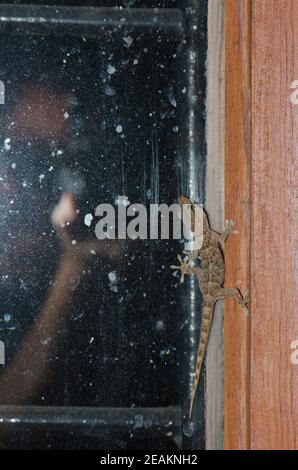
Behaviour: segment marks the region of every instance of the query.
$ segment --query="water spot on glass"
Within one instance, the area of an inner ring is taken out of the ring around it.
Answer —
[[[116,93],[115,89],[111,87],[108,85],[107,84],[104,88],[104,92],[106,96],[114,96]]]
[[[127,196],[118,196],[115,201],[115,204],[118,205],[122,205],[126,207],[130,205],[130,202]]]
[[[109,75],[113,75],[116,71],[116,69],[113,65],[109,64],[108,64],[107,68],[107,72]]]
[[[162,320],[158,320],[160,321],[157,321],[156,326],[156,330],[160,331],[164,330],[164,322]]]
[[[45,346],[49,344],[51,340],[51,337],[46,338],[45,340],[41,340],[40,343]]]
[[[177,104],[176,99],[171,93],[169,96],[169,100],[171,104],[173,107],[177,107]]]
[[[4,321],[8,323],[8,321],[9,323],[12,317],[11,314],[7,313],[5,313],[4,316]]]
[[[4,141],[4,150],[8,152],[9,151],[11,150],[11,140],[10,138],[6,138]]]
[[[88,225],[86,226],[90,227],[93,219],[93,215],[90,213],[89,213],[85,215],[84,221],[85,225]]]
[[[128,36],[124,36],[123,38],[124,46],[128,48],[132,45],[133,41],[133,39],[129,34]]]
[[[191,421],[191,423],[188,422],[183,425],[183,432],[185,436],[190,437],[193,435],[194,431],[194,425]]]
[[[121,134],[123,130],[123,127],[121,125],[117,125],[116,130],[117,133]]]
[[[142,428],[143,426],[143,415],[135,415],[134,420],[135,421],[134,428],[137,429]]]
[[[162,358],[170,355],[171,354],[171,350],[168,348],[164,349],[160,352],[160,357]]]
[[[114,270],[112,273],[111,271],[108,275],[110,282],[115,282],[117,278],[117,274]]]
[[[116,293],[118,292],[118,279],[117,272],[115,271],[113,271],[109,273],[108,276],[110,284],[109,283],[110,290]]]

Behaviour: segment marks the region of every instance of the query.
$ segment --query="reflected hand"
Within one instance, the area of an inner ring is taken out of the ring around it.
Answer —
[[[53,210],[51,216],[51,220],[61,242],[64,254],[77,261],[86,262],[93,255],[104,255],[110,257],[117,257],[125,251],[126,242],[117,240],[91,240],[76,242],[78,241],[72,239],[69,229],[71,225],[76,221],[79,213],[74,195],[71,193],[63,193],[58,203]]]

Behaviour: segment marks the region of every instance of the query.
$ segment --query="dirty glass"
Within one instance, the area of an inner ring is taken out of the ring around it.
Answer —
[[[62,2],[67,8],[53,7],[39,12],[31,1],[28,9],[18,10],[18,1],[2,10],[0,25],[0,80],[3,85],[0,118],[0,339],[5,348],[5,363],[0,366],[0,448],[149,448],[166,449],[203,447],[203,395],[201,389],[196,411],[198,426],[187,423],[187,412],[199,321],[199,297],[194,311],[189,307],[196,294],[191,280],[180,286],[179,276],[170,269],[184,245],[180,240],[97,240],[95,208],[102,203],[112,204],[117,209],[121,204],[138,203],[148,208],[151,204],[173,204],[180,194],[191,191],[194,175],[200,183],[195,191],[202,202],[204,190],[204,84],[206,2],[188,2],[178,11],[176,1],[152,2],[127,0],[122,2]],[[106,7],[105,16],[112,13],[107,7],[121,6],[130,12],[125,22],[118,16],[109,28],[104,22],[94,26],[94,19],[102,15],[87,5]],[[159,19],[160,13],[153,13],[152,6],[172,8],[172,16]],[[190,7],[195,19],[199,35],[193,37],[187,14]],[[147,7],[146,20],[132,14],[140,7]],[[46,21],[30,21],[32,13]],[[86,8],[79,12],[69,5],[81,5]],[[36,3],[51,5],[50,1]]]

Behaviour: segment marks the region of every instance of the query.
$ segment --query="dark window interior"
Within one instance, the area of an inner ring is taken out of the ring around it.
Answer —
[[[0,257],[0,338],[5,344],[6,363],[0,369],[0,449],[15,448],[157,449],[200,448],[204,447],[203,382],[200,388],[194,423],[187,423],[187,411],[198,337],[200,296],[191,279],[182,285],[170,269],[184,246],[176,240],[118,241],[103,243],[100,253],[93,249],[96,205],[103,202],[116,204],[120,196],[126,196],[131,202],[144,204],[161,203],[172,204],[180,194],[191,191],[194,175],[198,183],[195,192],[202,203],[204,196],[205,129],[204,116],[206,41],[206,2],[180,2],[172,1],[72,1],[59,2],[59,6],[83,5],[88,13],[88,5],[110,7],[123,5],[123,10],[146,7],[150,18],[153,7],[170,8],[183,18],[182,32],[163,21],[159,27],[130,24],[130,16],[124,26],[96,27],[87,21],[68,24],[66,19],[74,10],[70,7],[63,12],[61,24],[31,23],[26,9],[18,10],[18,4],[57,5],[57,2],[13,2],[4,8],[7,21],[0,21],[0,78],[5,84],[5,104],[0,106],[0,230],[1,236]],[[70,195],[75,212],[74,221],[67,229],[69,248],[65,252],[64,237],[51,222],[55,208],[65,195]],[[47,9],[47,18],[60,17],[59,8]],[[23,22],[9,21],[10,11],[12,18],[21,13]],[[90,213],[94,217],[90,226],[86,225],[86,217]],[[194,34],[194,23],[200,33]]]

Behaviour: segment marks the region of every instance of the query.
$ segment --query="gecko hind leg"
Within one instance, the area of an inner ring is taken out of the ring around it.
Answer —
[[[247,315],[248,313],[248,305],[249,297],[248,290],[245,291],[243,297],[239,289],[235,288],[220,288],[216,296],[216,300],[228,298],[229,297],[233,297],[242,308],[243,309],[245,314]]]
[[[213,239],[219,243],[225,243],[228,237],[231,233],[236,233],[234,230],[235,225],[236,225],[235,221],[231,220],[227,220],[226,225],[226,227],[223,233],[220,234],[211,230],[212,235]]]

